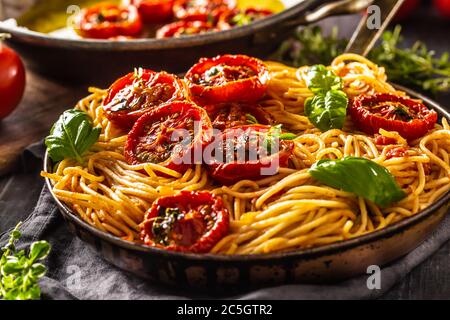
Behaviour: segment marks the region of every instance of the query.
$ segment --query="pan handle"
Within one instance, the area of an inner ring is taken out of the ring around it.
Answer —
[[[337,1],[326,1],[326,3],[318,6],[302,15],[286,22],[284,25],[286,27],[294,27],[300,25],[305,25],[316,22],[330,16],[336,15],[357,13],[365,9],[372,4],[373,0],[341,0]]]

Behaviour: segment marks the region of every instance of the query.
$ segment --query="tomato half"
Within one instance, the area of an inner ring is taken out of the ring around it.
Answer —
[[[119,6],[107,3],[101,3],[82,10],[75,19],[75,31],[81,36],[85,38],[104,39],[115,38],[120,36],[135,37],[141,33],[143,26],[141,18],[136,7],[132,6]]]
[[[176,101],[161,106],[146,113],[139,118],[128,135],[128,139],[124,151],[126,161],[130,164],[136,164],[149,162],[161,165],[178,172],[183,173],[194,163],[194,153],[203,151],[203,146],[211,140],[211,124],[209,118],[204,110],[189,102],[183,101],[184,102]]]
[[[2,119],[9,115],[17,106],[21,100],[24,92],[26,80],[25,69],[20,57],[11,49],[2,44],[0,38],[0,119]]]
[[[271,10],[261,9],[249,8],[243,11],[239,10],[235,10],[229,11],[224,12],[219,16],[217,25],[218,29],[223,30],[227,30],[232,28],[246,25],[251,23],[257,20],[264,18],[273,14]]]
[[[132,5],[137,7],[142,19],[144,23],[152,24],[164,23],[173,20],[173,10],[174,0],[128,0],[124,4]]]
[[[433,110],[428,109],[423,103],[406,97],[383,93],[379,93],[369,96],[361,95],[355,98],[349,110],[352,119],[357,128],[365,133],[372,134],[378,133],[380,129],[398,132],[404,139],[413,140],[423,136],[432,129],[437,121],[437,113]]]
[[[216,23],[219,17],[223,12],[234,9],[236,5],[236,0],[175,0],[174,8],[174,14],[177,19],[187,21],[201,21],[213,23]]]
[[[171,23],[164,26],[157,30],[156,34],[156,38],[163,38],[178,37],[199,34],[214,31],[215,29],[213,25],[209,23],[201,21],[180,21]]]
[[[243,55],[223,55],[212,58],[203,58],[187,72],[185,78],[188,84],[192,99],[200,105],[207,105],[220,103],[243,102],[251,103],[259,100],[265,95],[269,78],[269,73],[267,68],[261,60]]]
[[[256,124],[271,125],[275,122],[272,116],[258,105],[231,103],[228,104],[220,104],[203,107],[207,112],[211,120],[213,129],[214,128],[222,131],[228,128],[251,124]]]
[[[241,180],[249,179],[254,180],[269,175],[275,174],[280,167],[287,167],[289,158],[292,153],[294,145],[292,141],[287,141],[283,140],[274,142],[268,147],[266,143],[271,127],[262,125],[246,125],[227,129],[215,138],[207,148],[207,151],[212,151],[210,158],[205,160],[211,177],[222,184],[229,185]],[[266,168],[268,171],[264,172]]]
[[[151,70],[139,69],[135,73],[131,73],[117,80],[109,89],[108,94],[104,102],[104,106],[105,116],[115,125],[124,129],[129,129],[144,113],[165,103],[173,101],[184,100],[183,87],[181,80],[174,75],[163,72],[157,73]]]
[[[206,191],[197,192],[182,191],[174,196],[162,197],[155,201],[145,215],[145,219],[142,225],[141,238],[146,245],[158,247],[168,250],[197,253],[204,253],[210,251],[216,243],[228,233],[229,227],[229,214],[223,203],[222,198]]]

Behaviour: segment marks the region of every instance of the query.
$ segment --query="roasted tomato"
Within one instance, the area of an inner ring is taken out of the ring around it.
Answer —
[[[391,94],[381,93],[369,96],[361,95],[355,98],[349,110],[352,119],[358,129],[369,134],[373,134],[378,133],[380,129],[398,132],[404,139],[413,140],[422,136],[432,129],[437,121],[437,113],[429,109],[419,101],[404,97]]]
[[[148,24],[153,24],[164,23],[173,20],[173,10],[174,0],[128,0],[124,2],[127,5],[131,5],[137,7],[143,21]]]
[[[199,34],[214,31],[215,29],[213,25],[209,23],[200,21],[180,21],[171,23],[164,26],[157,30],[156,34],[156,38],[161,38],[178,37]]]
[[[251,179],[252,180],[276,173],[280,167],[286,167],[293,150],[294,145],[292,141],[274,139],[270,135],[272,127],[261,125],[244,125],[246,126],[234,127],[226,130],[216,137],[206,149],[211,155],[205,151],[205,160],[211,177],[222,184],[229,185],[241,180]]]
[[[268,69],[261,60],[243,55],[224,55],[213,58],[203,58],[187,72],[186,78],[192,98],[196,102],[202,106],[220,103],[243,102],[251,103],[259,100],[265,95],[267,88],[267,84],[269,77]]]
[[[201,154],[204,145],[210,141],[211,135],[211,124],[209,118],[204,110],[191,103],[184,101],[176,101],[161,106],[146,113],[139,118],[128,135],[128,139],[125,148],[125,159],[130,164],[136,164],[149,162],[161,165],[178,172],[183,173],[194,163],[194,152]]]
[[[244,11],[238,10],[227,11],[222,13],[219,17],[217,24],[218,29],[223,30],[227,30],[232,28],[246,25],[251,23],[255,21],[266,17],[273,14],[273,12],[269,10],[249,8]]]
[[[130,129],[138,118],[148,111],[165,103],[180,100],[184,100],[183,87],[181,80],[174,75],[163,72],[157,73],[150,70],[140,69],[119,79],[109,88],[108,95],[104,101],[104,106],[105,116],[114,124],[124,129]]]
[[[2,119],[9,115],[17,106],[21,100],[24,92],[26,80],[25,68],[22,61],[16,52],[2,44],[0,35],[0,119]]]
[[[107,3],[101,3],[82,10],[75,20],[75,31],[81,36],[85,38],[104,39],[115,38],[120,36],[135,37],[141,33],[143,25],[140,16],[136,7],[132,6],[123,7]]]
[[[232,103],[227,104],[222,104],[207,106],[204,107],[211,119],[213,128],[223,131],[228,128],[251,124],[257,124],[270,125],[274,123],[274,121],[270,114],[263,109],[259,105],[255,105]]]
[[[146,245],[158,247],[168,250],[198,253],[204,253],[210,251],[216,243],[228,233],[229,225],[229,214],[223,203],[222,199],[209,192],[196,192],[182,191],[174,196],[162,197],[156,200],[146,214],[145,219],[142,225],[141,238]]]
[[[187,21],[201,21],[213,23],[216,23],[219,17],[223,12],[234,9],[236,5],[236,0],[175,0],[174,9],[174,14],[177,19]]]

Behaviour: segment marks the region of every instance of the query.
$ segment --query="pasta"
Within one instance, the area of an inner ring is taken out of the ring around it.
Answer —
[[[386,157],[393,145],[376,145],[374,137],[357,131],[348,117],[342,130],[334,129],[324,132],[315,128],[304,114],[304,101],[312,95],[305,82],[307,67],[293,68],[274,62],[266,62],[270,75],[267,95],[261,103],[262,107],[289,131],[296,134],[294,151],[288,168],[280,168],[277,174],[256,181],[242,180],[230,186],[219,185],[210,178],[204,166],[197,164],[183,174],[152,163],[128,165],[123,154],[127,136],[113,127],[103,114],[102,103],[107,91],[91,88],[91,95],[79,102],[76,108],[87,112],[93,120],[95,126],[100,126],[102,131],[99,139],[84,157],[85,163],[82,167],[73,160],[66,159],[57,164],[53,173],[41,173],[53,181],[53,192],[59,199],[71,206],[81,219],[103,231],[129,241],[140,242],[139,233],[145,212],[155,200],[162,196],[173,195],[182,190],[208,190],[222,197],[230,215],[230,232],[214,246],[210,252],[220,254],[259,254],[318,246],[345,240],[384,228],[423,210],[450,189],[450,128],[446,118],[426,135],[406,145],[406,141],[395,132],[383,131],[382,134],[407,146],[407,154],[399,157]],[[386,209],[351,193],[335,189],[319,183],[312,178],[308,170],[316,161],[327,158],[340,159],[346,156],[354,156],[367,158],[388,169],[408,196]],[[384,70],[365,58],[354,54],[344,54],[336,58],[328,68],[343,79],[345,93],[352,98],[364,93],[369,94],[379,92],[406,95],[389,84]]]

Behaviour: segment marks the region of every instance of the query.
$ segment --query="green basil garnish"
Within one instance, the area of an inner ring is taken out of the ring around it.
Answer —
[[[393,203],[403,199],[406,195],[404,191],[400,188],[394,178],[386,168],[370,160],[364,158],[348,156],[340,160],[324,159],[317,162],[309,169],[309,173],[317,180],[324,184],[334,188],[350,192],[369,200],[382,207],[386,207]]]
[[[306,76],[306,83],[310,91],[316,94],[312,97],[308,98],[305,102],[305,114],[314,126],[322,131],[326,131],[332,129],[341,129],[344,124],[347,110],[348,98],[342,89],[343,85],[341,78],[335,75],[332,71],[328,70],[322,65],[315,65],[310,68]]]
[[[53,126],[48,137],[46,137],[45,142],[50,158],[56,162],[60,161],[66,158],[75,159],[81,164],[83,163],[82,155],[97,141],[101,132],[101,128],[94,128],[91,120],[88,114],[79,110],[72,109],[64,112]]]

